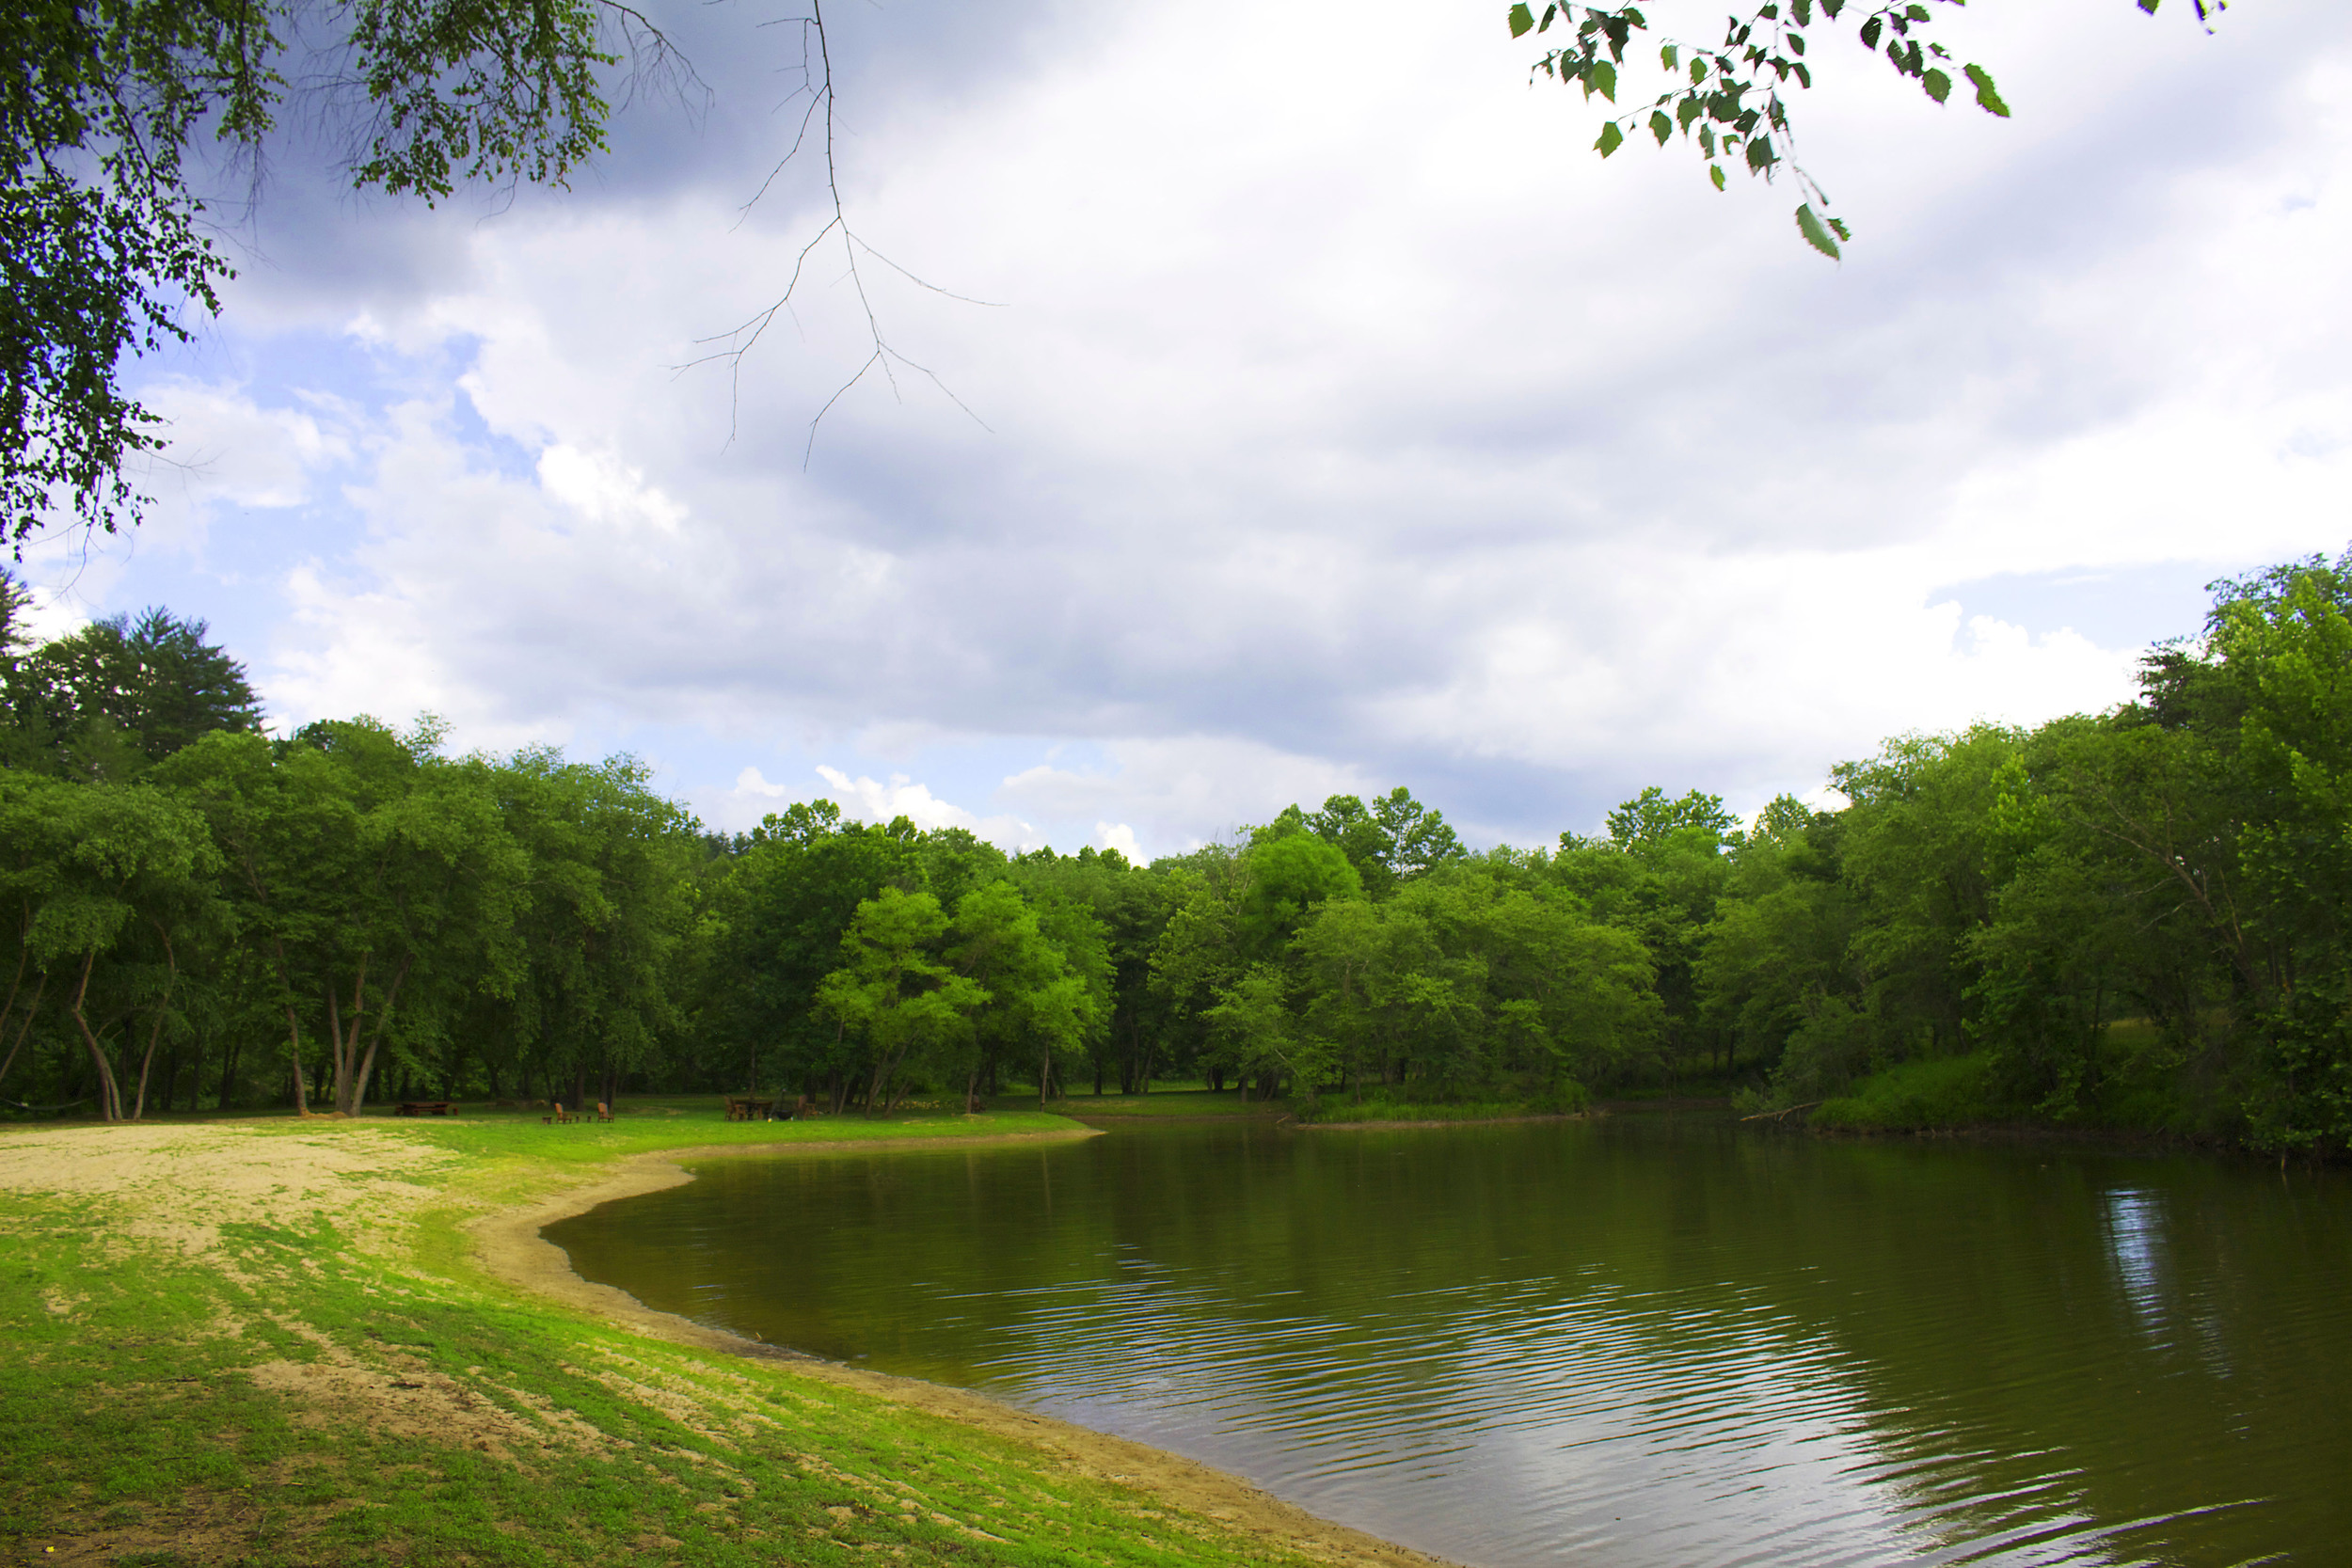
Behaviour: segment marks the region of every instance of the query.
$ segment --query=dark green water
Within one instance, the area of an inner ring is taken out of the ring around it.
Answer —
[[[1592,1122],[1346,1133],[1212,1123],[1124,1127],[1083,1144],[708,1162],[691,1185],[612,1205],[548,1229],[583,1275],[693,1319],[882,1370],[959,1385],[1208,1460],[1330,1517],[1470,1563],[1635,1565],[1884,1563],[2352,1564],[2352,1182],[2218,1161],[2034,1148],[1831,1143],[1742,1132],[1717,1119],[1632,1116]]]

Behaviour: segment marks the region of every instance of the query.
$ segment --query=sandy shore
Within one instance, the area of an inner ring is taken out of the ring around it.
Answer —
[[[648,1307],[622,1290],[584,1280],[571,1269],[567,1255],[540,1234],[544,1227],[616,1199],[663,1190],[693,1180],[680,1161],[923,1147],[964,1148],[1101,1136],[1092,1129],[968,1140],[897,1139],[688,1148],[633,1157],[613,1174],[522,1209],[491,1214],[469,1224],[482,1267],[498,1278],[646,1335],[716,1354],[790,1362],[792,1374],[851,1388],[1025,1444],[1055,1468],[1141,1488],[1168,1503],[1324,1562],[1397,1568],[1450,1568],[1444,1561],[1309,1513],[1232,1475],[1161,1449],[1025,1411],[966,1390],[851,1368],[707,1327]]]

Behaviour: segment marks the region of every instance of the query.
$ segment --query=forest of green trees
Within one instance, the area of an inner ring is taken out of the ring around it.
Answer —
[[[2150,651],[2136,700],[2104,715],[1897,739],[1830,775],[1848,805],[1826,813],[1783,796],[1743,829],[1712,795],[1649,790],[1554,847],[1471,849],[1404,787],[1368,801],[1344,796],[1145,867],[1110,851],[1004,853],[964,831],[847,822],[830,801],[793,805],[745,835],[708,833],[627,757],[584,765],[550,750],[449,757],[431,720],[404,733],[364,717],[267,736],[242,669],[194,623],[157,610],[29,647],[17,587],[6,586],[0,847],[9,975],[0,1011],[0,1114],[136,1117],[161,1110],[286,1106],[353,1113],[391,1097],[613,1101],[628,1094],[767,1087],[841,1112],[1026,1092],[1045,1098],[1183,1079],[1288,1101],[1300,1114],[1363,1101],[1575,1105],[1593,1090],[1704,1080],[1770,1109],[1852,1106],[1857,1086],[1896,1085],[1973,1117],[2158,1128],[2318,1153],[2352,1147],[2352,553],[2221,582],[2203,633]]]

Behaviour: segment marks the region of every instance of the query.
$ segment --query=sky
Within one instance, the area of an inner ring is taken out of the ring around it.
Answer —
[[[793,800],[834,798],[853,816],[966,826],[1007,846],[1171,853],[1325,796],[1408,786],[1476,843],[1546,844],[1651,784],[1753,810],[1900,733],[2039,721],[2122,702],[2147,643],[2197,631],[2212,579],[2352,543],[2352,10],[2338,0],[2245,0],[2206,34],[2178,0],[2150,19],[2127,0],[1994,0],[1938,17],[1938,36],[1994,71],[2014,118],[1932,104],[1840,30],[1817,30],[1795,150],[1856,233],[1839,264],[1799,242],[1793,188],[1736,178],[1718,195],[1682,145],[1595,157],[1596,108],[1529,73],[1498,4],[1097,6],[882,0],[834,12],[838,185],[859,249],[844,252],[817,160],[780,163],[800,122],[801,28],[761,5],[657,7],[693,75],[640,83],[570,190],[473,193],[436,207],[350,192],[331,131],[288,130],[255,201],[216,203],[240,274],[190,348],[139,361],[130,382],[172,424],[136,533],[37,544],[23,563],[51,627],[157,604],[210,621],[283,729],[324,717],[440,715],[457,749],[632,752],[712,828],[739,831]],[[1719,8],[1659,0],[1652,24],[1704,38]],[[707,358],[778,302],[804,252],[799,285],[739,359]]]

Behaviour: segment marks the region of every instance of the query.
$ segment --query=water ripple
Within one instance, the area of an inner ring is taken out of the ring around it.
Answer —
[[[1319,1139],[1230,1129],[1069,1145],[1051,1155],[739,1163],[553,1231],[585,1273],[723,1325],[988,1391],[1230,1466],[1314,1510],[1480,1564],[1935,1564],[2215,1568],[2262,1561],[2352,1561],[2342,1467],[2352,1451],[2352,1218],[2335,1186],[2287,1195],[2209,1165],[2000,1150],[1855,1149],[1603,1125]]]

